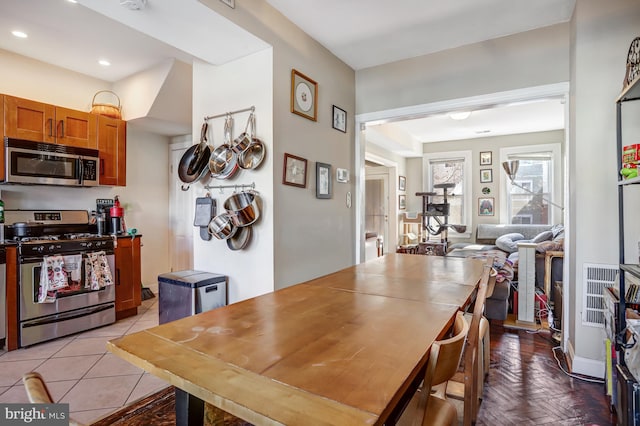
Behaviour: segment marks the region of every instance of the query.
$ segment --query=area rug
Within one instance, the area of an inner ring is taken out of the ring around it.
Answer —
[[[102,418],[91,424],[91,426],[108,426],[112,425],[119,426],[146,426],[150,425],[157,426],[175,426],[176,422],[175,409],[175,388],[170,386],[149,396],[139,400],[107,416]],[[251,426],[250,424],[225,412],[215,411],[218,414],[223,413],[222,423],[220,420],[214,420],[214,414],[209,407],[206,408],[203,426],[223,425],[228,426]]]
[[[134,426],[150,425],[159,426],[173,426],[176,424],[175,415],[175,389],[171,386],[135,402],[93,423],[92,426],[107,426],[111,425]]]

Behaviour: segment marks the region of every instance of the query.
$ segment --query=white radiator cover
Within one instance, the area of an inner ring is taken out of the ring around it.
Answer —
[[[605,307],[603,294],[605,287],[613,287],[617,282],[617,277],[619,270],[618,265],[598,264],[593,264],[585,263],[583,266],[583,294],[582,317],[582,325],[603,328],[604,326],[604,313]]]

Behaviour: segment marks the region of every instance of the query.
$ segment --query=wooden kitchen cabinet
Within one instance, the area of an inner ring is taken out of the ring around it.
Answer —
[[[136,315],[138,307],[141,305],[141,290],[142,286],[141,277],[141,237],[137,236],[133,238],[126,236],[117,239],[117,246],[115,250],[115,272],[116,298],[115,302],[116,316],[116,320]]]
[[[97,116],[98,124],[98,145],[100,160],[100,172],[99,181],[100,185],[105,185],[126,186],[126,122],[122,120],[101,116]]]
[[[65,145],[95,149],[98,147],[97,134],[97,121],[95,115],[85,112],[60,107],[56,107],[55,111],[56,125],[56,134],[57,136],[56,143]]]
[[[96,149],[98,144],[96,135],[98,122],[96,116],[87,112],[79,111],[12,96],[4,95],[4,135],[9,137],[40,142],[56,143],[66,145]]]

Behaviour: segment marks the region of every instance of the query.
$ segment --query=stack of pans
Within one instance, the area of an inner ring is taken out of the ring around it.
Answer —
[[[221,240],[226,240],[228,247],[232,250],[238,250],[246,248],[252,236],[252,226],[258,219],[260,215],[260,211],[258,203],[258,193],[255,191],[242,191],[231,195],[223,204],[224,212],[214,217],[209,224],[208,229],[210,234]]]

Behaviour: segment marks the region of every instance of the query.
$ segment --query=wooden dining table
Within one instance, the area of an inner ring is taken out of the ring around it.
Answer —
[[[359,425],[390,423],[418,382],[433,342],[444,337],[452,323],[456,312],[470,303],[482,274],[484,262],[480,260],[406,254],[388,254],[371,261],[277,291],[158,326],[110,341],[107,345],[110,351],[187,393],[235,416],[257,425]]]

